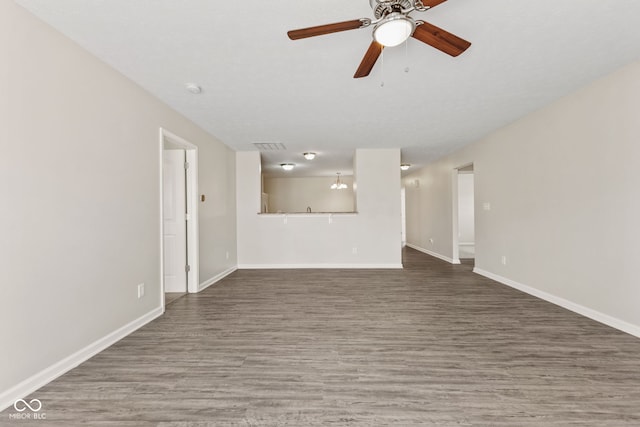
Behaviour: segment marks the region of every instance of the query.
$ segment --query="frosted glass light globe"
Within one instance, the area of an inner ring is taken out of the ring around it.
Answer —
[[[391,14],[376,26],[373,33],[374,40],[386,47],[391,47],[399,45],[408,39],[411,35],[415,27],[415,23],[411,20],[400,14]]]

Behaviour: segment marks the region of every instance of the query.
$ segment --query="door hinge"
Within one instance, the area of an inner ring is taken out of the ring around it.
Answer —
[[[190,272],[191,268],[190,265],[187,264],[185,267],[185,270],[187,273]]]
[[[190,165],[189,166],[189,162],[185,162],[184,165],[184,169],[187,170],[188,170]]]

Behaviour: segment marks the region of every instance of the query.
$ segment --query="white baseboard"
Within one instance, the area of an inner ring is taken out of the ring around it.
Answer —
[[[574,312],[606,325],[640,338],[640,326],[632,324],[622,320],[581,305],[557,296],[548,293],[487,271],[474,267],[473,272],[536,297]]]
[[[199,292],[205,289],[215,283],[221,280],[237,270],[239,268],[236,266],[234,266],[230,268],[205,281],[199,284],[198,288],[198,292]]]
[[[460,264],[460,260],[447,257],[438,253],[429,250],[412,244],[407,243],[406,246],[432,256],[453,264]]]
[[[402,269],[404,265],[400,264],[239,264],[238,269]]]
[[[143,326],[165,313],[161,306],[103,337],[56,363],[30,377],[0,394],[0,412],[12,405],[17,400],[25,397],[64,374]]]

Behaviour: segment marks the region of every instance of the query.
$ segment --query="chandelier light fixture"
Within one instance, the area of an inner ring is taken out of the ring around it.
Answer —
[[[340,174],[341,175],[338,171],[336,182],[335,182],[329,187],[333,190],[337,189],[338,190],[347,189],[348,187],[348,185],[342,182],[340,178]]]

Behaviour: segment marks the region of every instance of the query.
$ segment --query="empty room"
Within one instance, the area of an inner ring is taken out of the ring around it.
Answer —
[[[502,0],[350,0],[246,2],[144,0],[0,0],[0,174],[2,243],[0,250],[0,425],[203,426],[640,426],[640,274],[635,264],[640,257],[640,179],[636,164],[640,151],[640,2],[632,0],[544,0],[534,4]]]

